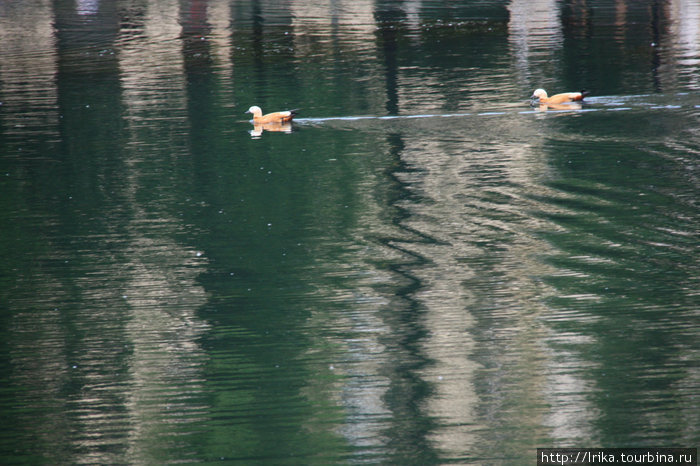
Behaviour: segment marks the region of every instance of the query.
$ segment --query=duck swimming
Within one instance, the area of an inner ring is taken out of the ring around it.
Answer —
[[[257,106],[252,106],[244,113],[251,113],[253,116],[253,120],[254,124],[282,123],[291,121],[298,113],[298,109],[270,113],[263,115],[261,108]]]
[[[547,92],[543,89],[540,88],[535,90],[531,98],[533,101],[537,100],[541,104],[561,104],[571,102],[582,101],[584,97],[590,94],[588,91],[572,92],[567,92],[553,95],[549,98]]]

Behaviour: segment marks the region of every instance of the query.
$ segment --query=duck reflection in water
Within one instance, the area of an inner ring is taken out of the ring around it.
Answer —
[[[250,135],[255,138],[260,137],[264,131],[275,132],[291,133],[293,130],[291,122],[287,121],[288,122],[275,122],[271,123],[261,124],[254,123],[253,129],[249,131]]]
[[[542,111],[554,110],[557,111],[575,111],[580,110],[584,107],[578,102],[573,102],[569,103],[557,104],[548,103],[550,104],[541,103],[537,106],[537,110]]]

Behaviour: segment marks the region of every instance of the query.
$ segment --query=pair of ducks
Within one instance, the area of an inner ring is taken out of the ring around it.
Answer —
[[[257,106],[251,106],[246,113],[251,113],[253,116],[253,122],[255,126],[274,125],[283,125],[290,122],[298,112],[296,109],[292,110],[263,114],[261,108]],[[540,88],[535,90],[531,98],[533,102],[537,101],[541,105],[546,105],[555,106],[584,100],[582,99],[590,93],[585,91],[577,92],[567,92],[554,95],[549,97],[546,91]]]

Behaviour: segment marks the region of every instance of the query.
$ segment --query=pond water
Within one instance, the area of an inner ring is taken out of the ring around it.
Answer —
[[[601,0],[411,1],[32,0],[0,3],[0,254],[0,461],[4,464],[143,464],[237,462],[244,464],[534,464],[537,447],[696,447],[700,440],[700,313],[698,245],[700,223],[700,2],[694,0],[651,2]],[[301,109],[289,133],[255,129],[244,112],[252,104],[268,110]],[[584,105],[561,108],[532,107],[528,98],[538,86],[551,92],[590,90]]]

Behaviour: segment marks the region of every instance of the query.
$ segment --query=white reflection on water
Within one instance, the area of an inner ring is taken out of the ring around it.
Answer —
[[[332,39],[333,36],[352,36],[357,34],[359,38],[373,35],[376,26],[373,14],[374,1],[368,0],[346,0],[337,1],[328,0],[316,2],[292,2],[290,6],[294,24],[302,27],[305,32],[304,36],[313,35],[323,36],[327,39]],[[299,45],[304,46],[303,37],[299,37]],[[329,37],[329,30],[332,35]]]
[[[575,447],[583,442],[592,444],[599,442],[597,433],[593,427],[595,421],[600,415],[599,410],[589,401],[592,393],[599,391],[592,382],[581,376],[581,371],[596,368],[595,364],[584,359],[580,354],[596,342],[594,338],[571,332],[560,332],[547,339],[549,367],[545,369],[547,375],[544,389],[546,400],[550,408],[542,422],[551,428],[550,436],[562,447]]]
[[[125,405],[129,413],[129,437],[127,457],[131,464],[151,464],[164,458],[159,437],[192,433],[186,426],[208,418],[208,406],[202,403],[204,380],[200,368],[207,360],[197,341],[208,329],[208,325],[196,317],[196,312],[206,301],[206,292],[194,281],[206,263],[193,252],[174,243],[162,243],[141,237],[142,229],[138,215],[134,220],[134,243],[129,247],[126,262],[129,272],[124,290],[129,317],[124,331],[132,346],[129,368],[129,384],[125,394]]]
[[[77,0],[76,12],[80,15],[93,15],[98,12],[100,3],[99,0]]]
[[[23,143],[31,142],[30,135],[39,135],[45,138],[49,132],[51,139],[58,140],[57,128],[59,117],[57,106],[57,94],[55,85],[56,55],[49,52],[54,50],[55,40],[53,32],[53,16],[49,1],[35,0],[31,2],[0,2],[0,57],[3,57],[0,72],[0,120],[4,134],[16,137]],[[34,14],[25,14],[25,8],[33,8]]]
[[[48,249],[35,258],[47,265],[33,270],[22,286],[35,296],[16,293],[10,334],[14,384],[22,389],[24,406],[33,413],[38,406],[51,407],[34,416],[17,415],[16,432],[32,431],[32,456],[51,455],[51,463],[114,463],[153,464],[165,457],[162,437],[186,433],[208,411],[201,401],[204,354],[197,341],[209,327],[195,315],[206,299],[204,289],[195,282],[207,262],[190,248],[171,239],[184,225],[150,201],[143,202],[143,156],[153,149],[143,135],[173,131],[172,121],[183,115],[185,100],[162,94],[176,89],[181,96],[184,88],[182,53],[177,41],[162,49],[155,37],[177,37],[182,29],[175,20],[159,16],[178,10],[179,2],[149,3],[151,10],[143,25],[141,40],[134,39],[134,30],[123,31],[127,39],[118,56],[126,117],[132,139],[125,142],[133,149],[125,159],[125,170],[118,172],[119,192],[128,206],[101,212],[98,218],[82,218],[79,207],[67,201],[62,217],[53,212],[22,213],[40,219]],[[3,135],[18,139],[21,151],[37,141],[59,140],[59,123],[81,125],[59,114],[58,94],[73,91],[58,88],[53,2],[0,3],[0,56],[4,57],[0,71]],[[62,223],[77,211],[81,224],[82,237],[53,238],[53,231],[75,227]],[[97,2],[82,2],[63,16],[97,13]],[[89,235],[94,223],[104,223],[105,231],[95,238]],[[72,45],[84,46],[76,56],[89,54],[93,43],[78,43]],[[95,179],[97,192],[116,179]],[[151,118],[159,108],[169,113],[170,119]],[[113,154],[95,153],[97,166]],[[83,207],[87,199],[73,199]],[[180,127],[175,132],[185,134],[188,128]],[[29,176],[27,183],[38,182]]]
[[[551,63],[547,68],[557,64],[554,59],[557,52],[563,45],[563,36],[560,19],[560,2],[555,0],[514,0],[509,3],[508,8],[510,12],[509,31],[509,39],[515,61],[515,68],[520,73],[518,77],[525,86],[533,80],[541,79],[542,75],[546,76],[541,64],[543,60],[547,63]],[[533,62],[539,64],[533,66]],[[535,74],[534,78],[531,74]]]
[[[185,120],[186,101],[184,94],[184,67],[181,45],[176,41],[170,40],[180,35],[182,28],[175,20],[174,13],[179,11],[178,2],[163,0],[156,3],[148,3],[142,24],[135,25],[135,29],[124,35],[124,40],[119,58],[119,65],[121,72],[120,80],[123,88],[123,97],[128,119],[132,126],[137,145],[140,131],[147,135],[158,130],[152,123],[154,116],[170,118],[181,125]],[[184,126],[178,134],[183,134]]]
[[[692,0],[674,0],[669,2],[670,18],[671,16],[670,30],[670,46],[677,50],[672,56],[682,65],[680,74],[689,80],[689,87],[700,91],[700,76],[695,71],[700,63],[700,2]]]
[[[159,210],[157,204],[139,202],[144,183],[143,158],[161,155],[152,142],[162,138],[161,134],[182,136],[188,133],[186,114],[185,79],[183,55],[178,42],[158,39],[177,37],[182,29],[172,15],[179,10],[179,2],[163,0],[157,4],[149,3],[140,35],[125,42],[119,55],[123,91],[122,96],[129,125],[127,145],[132,148],[125,160],[128,170],[124,175],[126,200],[133,210],[133,217],[128,228],[131,241],[126,247],[124,262],[128,272],[124,296],[129,315],[125,331],[134,348],[129,367],[130,383],[125,395],[130,422],[127,458],[131,464],[152,464],[172,455],[164,450],[161,437],[191,433],[187,426],[204,419],[210,410],[203,402],[203,381],[200,368],[207,360],[197,341],[208,329],[208,325],[196,316],[196,312],[208,300],[204,289],[196,283],[197,276],[206,268],[206,260],[198,252],[167,239],[185,227],[168,213]],[[164,190],[171,182],[163,178],[159,190]],[[160,159],[165,162],[171,157],[182,155],[175,153]],[[180,455],[193,455],[193,451],[182,451]],[[163,147],[171,147],[172,141],[163,142]],[[163,229],[156,237],[153,232]]]
[[[11,426],[14,432],[32,431],[31,423],[41,423],[51,428],[32,432],[31,439],[39,452],[46,445],[60,445],[63,432],[70,428],[70,422],[62,409],[63,404],[62,393],[72,365],[64,333],[65,322],[63,316],[70,293],[62,285],[61,280],[49,273],[47,265],[70,261],[70,257],[40,257],[35,261],[44,266],[30,267],[20,272],[7,293],[3,293],[2,312],[14,311],[8,322],[6,344],[9,349],[6,355],[11,372],[1,374],[10,384],[22,388],[12,407],[2,407],[10,412],[20,412],[13,418],[17,423]],[[57,92],[55,87],[56,57],[52,52],[55,41],[53,34],[53,17],[49,1],[37,0],[25,2],[0,2],[0,107],[0,129],[5,137],[18,145],[21,152],[12,153],[7,146],[3,147],[0,157],[16,157],[18,162],[27,163],[28,159],[39,157],[48,158],[35,147],[35,136],[52,140],[58,140]],[[52,230],[54,219],[43,218],[39,212],[34,212],[30,201],[5,207],[34,220],[31,236],[44,229]],[[37,412],[28,408],[39,401],[50,409]],[[66,448],[53,448],[57,458],[62,458]],[[24,14],[27,7],[35,9],[33,15]],[[15,437],[8,441],[15,446],[18,442]]]
[[[425,354],[435,364],[422,371],[422,377],[434,387],[435,394],[425,401],[427,411],[440,423],[430,435],[437,447],[449,457],[460,458],[469,452],[474,455],[485,454],[494,440],[483,436],[484,422],[498,422],[503,432],[498,440],[514,449],[528,443],[522,439],[542,434],[539,421],[543,402],[541,388],[546,383],[542,371],[547,361],[537,343],[544,330],[536,318],[546,309],[539,299],[552,291],[528,278],[546,273],[546,269],[535,257],[535,253],[547,251],[548,245],[526,233],[534,220],[524,214],[530,207],[521,192],[540,188],[532,180],[547,167],[533,155],[537,150],[532,141],[521,145],[524,135],[531,133],[533,121],[526,117],[492,115],[488,117],[474,117],[449,139],[423,131],[420,138],[406,138],[402,159],[417,171],[399,175],[411,189],[421,193],[421,202],[403,206],[412,214],[403,222],[409,229],[434,239],[435,243],[403,243],[403,247],[425,259],[429,264],[412,271],[424,287],[414,298],[426,309],[422,321],[429,333],[422,343]],[[500,136],[486,147],[477,137],[486,131]],[[489,385],[488,393],[476,392],[479,378]],[[489,327],[492,334],[482,340],[477,327]],[[486,365],[507,368],[508,372],[484,370]],[[519,383],[512,383],[507,372],[518,373]],[[509,427],[515,424],[528,427],[516,433]],[[508,398],[519,400],[517,410],[509,403]],[[499,319],[490,326],[484,320]],[[483,359],[474,354],[489,354]]]
[[[341,359],[332,362],[332,371],[340,377],[333,387],[334,393],[329,397],[345,411],[346,421],[337,427],[337,433],[342,436],[355,448],[358,455],[373,458],[387,458],[386,432],[392,428],[392,412],[386,401],[387,392],[391,385],[388,369],[396,364],[396,356],[387,348],[386,339],[392,335],[392,328],[382,317],[382,312],[391,306],[392,297],[377,291],[377,287],[392,286],[395,278],[390,272],[379,270],[372,264],[375,259],[388,260],[395,259],[398,255],[367,241],[365,228],[361,228],[353,234],[352,243],[361,246],[337,257],[320,259],[315,266],[315,273],[321,273],[332,282],[343,280],[352,284],[349,288],[330,288],[321,291],[348,310],[330,315],[326,312],[314,312],[311,318],[314,327],[335,329],[339,335],[325,333],[323,337],[342,349],[337,353]],[[367,207],[361,212],[357,224],[370,228],[376,224],[383,207],[367,191],[359,190],[356,194],[365,198],[360,203]],[[309,381],[310,392],[317,382]],[[323,347],[328,343],[318,342]]]

